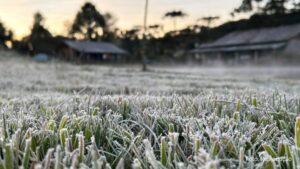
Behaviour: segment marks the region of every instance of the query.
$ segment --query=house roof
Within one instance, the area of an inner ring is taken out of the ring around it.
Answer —
[[[238,31],[230,33],[212,43],[203,44],[191,52],[199,52],[204,51],[202,52],[218,51],[222,51],[231,50],[235,49],[234,51],[238,50],[261,49],[271,49],[278,48],[282,47],[283,43],[287,41],[300,35],[300,24],[293,25],[283,26],[278,27],[268,28],[256,29],[245,31]]]
[[[65,40],[64,43],[71,48],[79,52],[89,53],[93,53],[110,54],[126,54],[127,52],[113,44],[106,42],[99,42],[85,41],[81,41]]]

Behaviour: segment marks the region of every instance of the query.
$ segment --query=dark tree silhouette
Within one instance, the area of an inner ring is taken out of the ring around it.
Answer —
[[[0,49],[1,47],[1,46],[6,47],[7,47],[6,44],[6,42],[11,41],[13,37],[13,35],[12,31],[6,29],[3,23],[0,22]]]
[[[81,9],[77,14],[70,31],[70,36],[71,34],[74,38],[78,35],[82,37],[84,39],[91,40],[95,40],[99,39],[99,38],[103,32],[106,25],[105,16],[100,13],[92,3],[88,2],[83,5]]]
[[[239,13],[245,12],[249,12],[253,10],[253,6],[254,0],[243,0],[241,5],[237,8],[234,10],[234,12]]]
[[[285,5],[289,2],[293,1],[291,0],[265,0],[267,1],[261,0],[243,0],[242,3],[234,12],[239,13],[251,12],[254,11],[255,13],[259,13],[262,12],[266,14],[283,14],[287,12],[288,10]],[[261,2],[264,2],[264,6],[263,7],[259,7],[259,4],[261,4]],[[255,6],[256,3],[257,8],[253,7]]]
[[[122,39],[137,40],[139,39],[139,35],[141,31],[142,30],[138,28],[134,28],[129,30],[123,31],[122,30],[121,37]]]
[[[42,48],[39,46],[43,46],[45,41],[49,41],[52,37],[51,33],[49,31],[44,25],[45,18],[43,16],[40,12],[36,12],[34,15],[33,26],[32,26],[30,34],[28,36],[24,37],[21,43],[22,45],[20,46],[26,46],[27,49],[25,50],[27,51],[32,55],[39,52],[44,52],[43,50],[39,50]],[[45,48],[49,48],[50,47],[45,45],[44,49]]]
[[[32,40],[45,38],[52,37],[51,33],[44,27],[44,22],[45,18],[43,16],[40,12],[38,12],[34,14],[34,22],[31,30],[31,34],[29,35],[29,39]]]
[[[292,13],[293,12],[299,12],[300,10],[300,2],[295,0],[294,0],[293,5]]]
[[[169,18],[173,19],[174,25],[174,31],[178,30],[177,29],[177,18],[183,18],[187,16],[187,14],[182,11],[172,11],[165,13],[164,18]]]
[[[218,16],[209,16],[207,17],[203,17],[199,19],[198,20],[198,21],[202,21],[206,22],[206,26],[209,28],[213,22],[214,23],[217,19],[218,20],[221,18]]]
[[[263,11],[267,14],[283,14],[287,12],[288,11],[286,7],[285,8],[286,3],[290,0],[269,0],[263,9]]]
[[[103,16],[105,20],[105,27],[101,28],[103,29],[103,35],[101,39],[105,41],[109,41],[112,42],[117,40],[118,38],[118,32],[120,31],[119,29],[115,27],[115,23],[117,22],[117,19],[113,14],[109,13],[105,13]]]
[[[163,33],[163,26],[158,24],[156,24],[148,26],[148,36],[150,36],[150,38],[154,38],[157,37]]]

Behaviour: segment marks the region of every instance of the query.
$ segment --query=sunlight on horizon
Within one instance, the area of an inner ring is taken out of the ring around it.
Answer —
[[[32,23],[34,13],[38,11],[42,13],[46,19],[45,22],[45,26],[49,29],[52,34],[56,35],[60,34],[65,35],[76,14],[85,1],[86,0],[67,0],[63,1],[59,0],[46,1],[38,0],[18,0],[10,1],[0,0],[0,21],[4,23],[7,28],[14,30],[15,38],[19,39],[29,34]],[[233,0],[229,2],[229,0],[180,0],[150,0],[149,13],[149,25],[154,24],[160,24],[164,26],[164,31],[173,30],[173,22],[169,19],[163,19],[162,17],[165,12],[173,10],[181,10],[187,13],[189,16],[183,19],[178,19],[178,29],[180,29],[190,25],[196,24],[196,19],[206,16],[214,16],[216,15],[221,16],[221,20],[215,24],[219,24],[225,21],[241,18],[241,16],[234,18],[230,17],[230,12],[239,5],[240,0]],[[111,12],[117,19],[116,27],[123,29],[129,29],[142,24],[144,5],[144,1],[140,0],[130,0],[130,2],[121,0],[103,0],[99,1],[95,0],[89,0],[96,5],[98,10],[102,13]]]

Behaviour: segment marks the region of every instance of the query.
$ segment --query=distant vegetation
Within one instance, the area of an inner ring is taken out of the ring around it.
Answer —
[[[0,50],[3,46],[3,48],[6,47],[7,47],[7,46],[6,42],[11,41],[12,41],[13,36],[13,32],[9,30],[6,28],[5,28],[4,24],[0,22]]]

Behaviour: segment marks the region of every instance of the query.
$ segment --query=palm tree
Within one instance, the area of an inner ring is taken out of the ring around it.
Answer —
[[[200,21],[205,21],[207,23],[207,27],[210,27],[213,22],[220,19],[220,17],[218,16],[209,16],[207,17],[203,17],[197,20]]]
[[[177,18],[182,18],[187,16],[187,14],[182,11],[172,11],[165,13],[164,18],[169,18],[173,19],[174,29],[175,32],[177,29]]]

